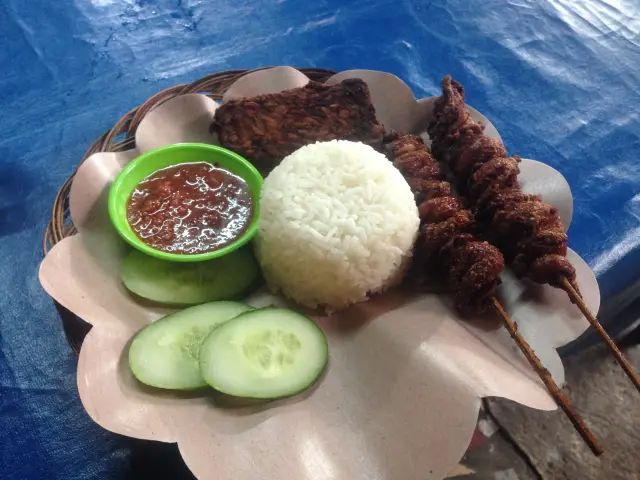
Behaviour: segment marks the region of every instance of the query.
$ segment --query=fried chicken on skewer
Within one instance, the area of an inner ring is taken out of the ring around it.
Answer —
[[[442,81],[443,93],[434,103],[434,119],[428,128],[434,154],[437,159],[448,166],[455,178],[456,186],[461,194],[469,199],[478,222],[482,225],[487,239],[500,248],[507,263],[519,278],[527,277],[535,282],[560,287],[563,279],[567,279],[576,289],[576,272],[566,257],[568,239],[556,208],[546,205],[539,196],[524,194],[517,183],[520,157],[507,157],[506,150],[500,141],[484,135],[484,124],[473,121],[465,105],[464,87],[447,75]]]
[[[415,253],[418,258],[418,268],[423,269],[435,265],[437,272],[442,276],[458,310],[464,314],[480,314],[492,308],[498,315],[531,366],[536,372],[558,405],[566,414],[595,455],[601,455],[602,449],[593,435],[554,381],[549,372],[540,361],[495,297],[495,292],[499,282],[499,275],[504,267],[504,260],[498,249],[489,243],[478,240],[471,232],[474,221],[471,212],[463,207],[459,200],[452,195],[451,186],[443,180],[440,168],[419,136],[395,134],[385,136],[383,146],[388,157],[404,175],[414,193],[419,209],[422,226]]]
[[[539,284],[547,284],[564,290],[606,344],[635,387],[640,392],[640,377],[633,368],[584,302],[576,282],[576,271],[566,257],[568,239],[557,209],[544,203],[539,196],[524,194],[517,183],[519,157],[507,158],[506,151],[501,143],[484,135],[484,124],[473,121],[466,107],[464,87],[447,75],[442,82],[443,94],[436,99],[433,110],[434,119],[428,127],[434,153],[437,159],[448,166],[455,177],[458,190],[471,201],[476,218],[484,228],[485,236],[501,249],[508,264],[519,278],[527,278]]]
[[[498,249],[486,242],[477,240],[470,231],[474,220],[471,212],[463,207],[459,200],[452,195],[451,186],[443,180],[440,169],[422,140],[417,136],[394,133],[385,136],[383,143],[385,153],[406,178],[414,193],[421,220],[421,228],[416,255],[421,266],[426,265],[435,265],[438,273],[444,277],[446,286],[451,295],[458,310],[465,314],[480,314],[493,307],[493,300],[499,281],[499,276],[504,267],[504,260]]]

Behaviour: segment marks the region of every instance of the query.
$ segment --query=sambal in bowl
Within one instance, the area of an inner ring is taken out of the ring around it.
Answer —
[[[163,260],[182,262],[196,262],[221,257],[246,244],[257,232],[259,213],[259,201],[263,178],[251,163],[228,149],[208,144],[186,143],[162,147],[137,157],[123,169],[112,184],[109,194],[109,215],[116,230],[131,245],[142,252]]]

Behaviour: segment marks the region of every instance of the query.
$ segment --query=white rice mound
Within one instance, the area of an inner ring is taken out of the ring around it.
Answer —
[[[410,187],[400,173],[384,155],[364,143],[339,140],[306,145],[288,156],[266,177],[261,195],[259,229],[256,245],[257,255],[269,287],[301,304],[312,308],[321,307],[333,310],[367,299],[367,294],[382,291],[400,278],[409,257],[419,229],[419,215]]]

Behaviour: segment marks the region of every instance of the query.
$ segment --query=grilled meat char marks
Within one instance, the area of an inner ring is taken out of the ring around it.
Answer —
[[[446,286],[452,297],[457,308],[464,314],[480,314],[492,307],[492,300],[499,282],[499,276],[504,267],[504,260],[498,249],[484,241],[479,241],[469,232],[474,222],[473,216],[452,194],[450,185],[442,179],[442,173],[423,141],[418,136],[394,133],[384,136],[383,147],[386,154],[406,178],[414,193],[421,220],[421,229],[416,250],[416,257],[422,264],[418,267],[436,266],[437,273],[444,277]]]
[[[460,299],[463,303],[462,311],[469,314],[481,313],[493,306],[493,301],[496,289],[499,284],[499,276],[504,268],[504,259],[498,249],[485,241],[480,241],[474,236],[470,234],[459,234],[454,236],[451,241],[446,243],[440,253],[444,267],[449,270],[446,279],[448,288],[456,299]]]
[[[368,87],[364,81],[359,79],[348,79],[330,87],[316,82],[310,82],[306,86],[274,94],[261,95],[253,98],[232,100],[216,109],[213,127],[218,133],[221,145],[241,155],[267,171],[276,166],[282,159],[302,146],[320,141],[339,139],[360,141],[376,148],[380,147],[384,128],[378,123]]]
[[[434,103],[434,120],[428,128],[434,154],[439,161],[447,165],[455,177],[456,187],[472,203],[475,216],[490,241],[499,246],[506,260],[519,278],[526,277],[536,282],[559,286],[563,278],[567,278],[575,286],[576,272],[566,257],[567,238],[557,209],[543,203],[540,196],[524,194],[517,183],[519,157],[507,157],[506,151],[501,142],[484,135],[484,125],[473,121],[465,105],[465,93],[461,84],[447,76],[442,81],[443,94]]]

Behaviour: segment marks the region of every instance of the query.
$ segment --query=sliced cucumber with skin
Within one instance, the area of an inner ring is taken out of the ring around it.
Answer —
[[[214,330],[200,346],[200,368],[205,381],[215,389],[229,395],[248,398],[271,399],[292,396],[310,387],[319,378],[328,362],[328,346],[324,333],[312,320],[289,309],[270,307],[244,313]]]
[[[127,289],[138,296],[159,303],[178,306],[195,305],[218,300],[233,300],[248,292],[251,287],[257,285],[260,278],[260,270],[250,247],[245,247],[220,258],[205,262],[184,263],[163,261],[134,250],[123,261],[121,272],[122,281]]]
[[[221,301],[195,306],[164,317],[149,325],[136,334],[129,348],[128,357],[131,370],[135,377],[144,384],[159,388],[184,390],[200,388],[207,385],[200,372],[198,357],[201,343],[216,327],[253,308],[245,304],[235,302]]]

